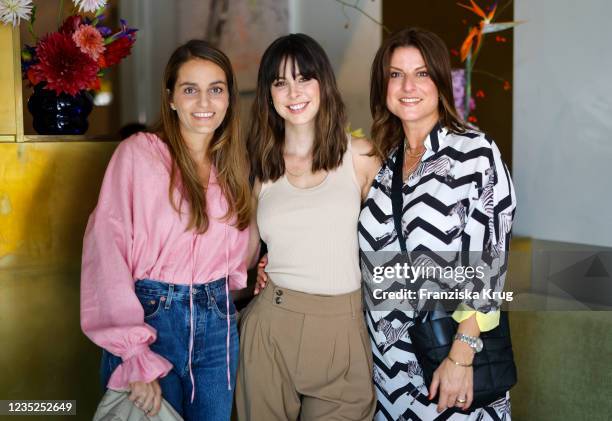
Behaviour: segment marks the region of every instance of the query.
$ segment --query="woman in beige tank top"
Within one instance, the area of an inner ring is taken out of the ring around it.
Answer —
[[[248,145],[253,167],[257,203],[257,226],[262,239],[268,246],[268,284],[243,313],[240,329],[240,359],[236,395],[238,418],[242,420],[371,420],[375,409],[375,399],[371,375],[372,359],[362,311],[357,233],[360,204],[380,166],[380,162],[369,154],[371,146],[368,140],[352,138],[345,133],[346,121],[345,110],[329,60],[320,45],[305,34],[292,34],[275,40],[265,52],[260,66]]]

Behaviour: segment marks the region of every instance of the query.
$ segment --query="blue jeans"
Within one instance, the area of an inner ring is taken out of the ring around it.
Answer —
[[[185,420],[225,421],[230,419],[239,351],[235,306],[230,297],[230,378],[232,390],[228,390],[226,352],[227,319],[225,285],[225,278],[206,284],[193,285],[193,294],[194,346],[192,360],[192,369],[196,390],[194,401],[191,403],[192,387],[189,371],[189,347],[190,325],[189,285],[177,285],[151,280],[138,280],[135,285],[135,292],[143,307],[145,316],[145,322],[157,330],[157,341],[150,346],[151,350],[166,358],[173,364],[173,368],[169,374],[159,380],[163,396]],[[104,388],[112,373],[122,360],[104,349],[102,358],[101,379]]]

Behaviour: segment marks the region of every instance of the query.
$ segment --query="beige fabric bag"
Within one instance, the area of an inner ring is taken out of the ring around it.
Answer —
[[[152,417],[147,416],[143,411],[134,405],[128,398],[130,392],[122,391],[117,391],[108,389],[99,404],[92,421],[182,421],[183,419],[166,400],[162,399],[160,412],[156,416]]]

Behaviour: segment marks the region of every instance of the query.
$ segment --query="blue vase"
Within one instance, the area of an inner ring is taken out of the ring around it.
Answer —
[[[80,135],[85,133],[88,128],[88,121],[87,119],[93,108],[93,96],[87,91],[80,91],[77,95],[73,96],[63,93],[57,95],[54,91],[50,90],[44,89],[44,84],[40,83],[34,87],[34,92],[28,101],[28,108],[33,117],[33,126],[37,133],[43,135]]]

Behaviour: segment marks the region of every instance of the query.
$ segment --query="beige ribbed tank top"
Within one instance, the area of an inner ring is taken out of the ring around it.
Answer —
[[[359,265],[357,226],[360,209],[360,189],[353,166],[350,142],[340,166],[327,174],[326,178],[318,185],[311,188],[298,188],[291,184],[285,175],[274,182],[263,183],[260,193],[257,214],[257,222],[261,237],[268,247],[268,261],[266,271],[273,282],[282,287],[312,294],[333,295],[348,293],[360,288],[361,277]]]

